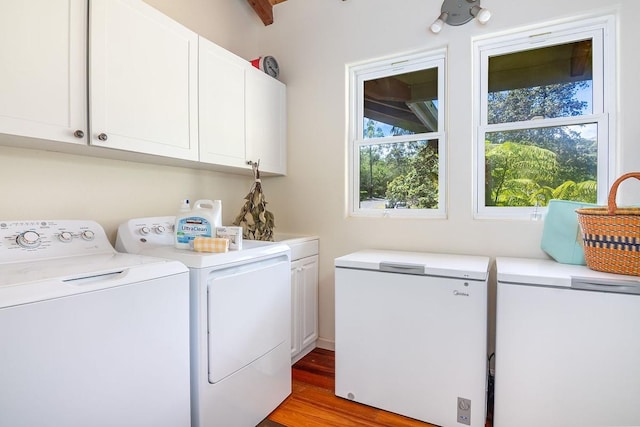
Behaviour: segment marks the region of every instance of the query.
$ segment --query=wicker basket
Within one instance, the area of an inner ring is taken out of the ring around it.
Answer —
[[[629,178],[635,178],[640,180],[640,172],[633,172],[623,175],[614,182],[609,193],[607,207],[583,208],[577,209],[578,219],[582,232],[586,264],[591,269],[611,273],[640,276],[640,208],[618,208],[616,204],[617,189],[620,183]]]

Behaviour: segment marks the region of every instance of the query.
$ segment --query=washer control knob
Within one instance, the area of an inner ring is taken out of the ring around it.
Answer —
[[[140,233],[143,235],[148,235],[151,231],[148,226],[144,226],[140,228]]]
[[[67,243],[71,242],[73,237],[72,233],[67,231],[64,231],[58,235],[58,239],[62,242]]]
[[[26,248],[37,248],[41,243],[40,236],[37,232],[33,231],[27,231],[19,234],[16,240],[19,246]]]
[[[90,241],[94,239],[95,235],[93,231],[89,230],[84,230],[81,234],[82,239],[85,240]]]
[[[166,228],[164,226],[160,225],[158,226],[156,226],[155,229],[154,228],[156,234],[164,234],[166,232]]]

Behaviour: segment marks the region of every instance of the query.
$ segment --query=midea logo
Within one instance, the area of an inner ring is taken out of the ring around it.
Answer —
[[[468,293],[459,291],[458,290],[454,290],[453,292],[454,296],[464,296],[468,297],[469,295]]]

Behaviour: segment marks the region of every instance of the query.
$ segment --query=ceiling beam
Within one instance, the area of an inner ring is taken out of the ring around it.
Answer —
[[[260,18],[265,26],[269,25],[273,23],[273,5],[283,2],[287,0],[248,0],[249,3]]]

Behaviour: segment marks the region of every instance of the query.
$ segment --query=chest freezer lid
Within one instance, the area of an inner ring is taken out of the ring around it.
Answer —
[[[571,288],[574,281],[601,283],[627,282],[640,284],[640,278],[633,276],[621,275],[595,271],[581,265],[562,264],[550,259],[537,259],[502,257],[496,257],[497,281],[501,283],[520,285],[528,285]]]
[[[372,249],[355,252],[335,259],[335,267],[343,268],[402,273],[480,280],[487,280],[490,257],[463,255],[443,254],[401,251],[378,250]]]

